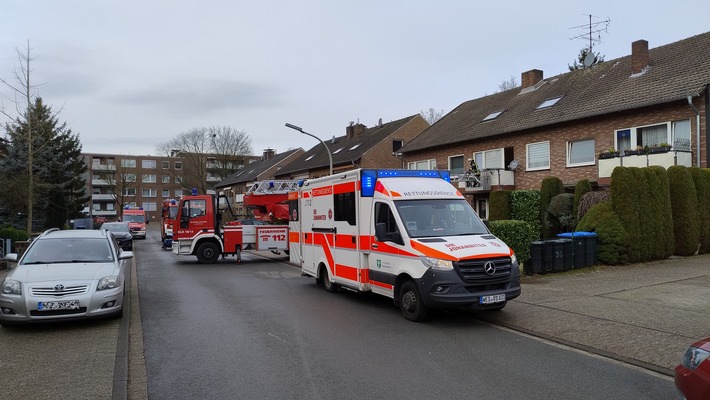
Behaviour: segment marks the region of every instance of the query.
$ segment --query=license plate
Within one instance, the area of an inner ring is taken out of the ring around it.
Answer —
[[[54,301],[38,302],[38,311],[66,310],[80,309],[79,300],[64,300],[62,301]]]
[[[481,296],[480,299],[480,304],[490,304],[495,303],[502,302],[506,300],[505,294],[500,294],[496,295],[486,296]]]

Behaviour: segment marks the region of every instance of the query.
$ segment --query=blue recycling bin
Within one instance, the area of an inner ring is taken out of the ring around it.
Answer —
[[[559,237],[571,239],[573,241],[574,261],[574,268],[579,268],[588,267],[597,264],[597,239],[598,235],[594,232],[580,232],[571,232],[563,233],[556,235]]]

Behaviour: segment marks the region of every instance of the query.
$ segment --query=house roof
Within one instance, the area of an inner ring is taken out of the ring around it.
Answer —
[[[347,164],[349,165],[362,158],[363,155],[408,123],[419,116],[419,113],[411,116],[387,123],[368,128],[358,135],[349,138],[345,135],[339,137],[335,137],[331,140],[324,140],[332,155],[333,166]],[[298,173],[314,169],[328,167],[329,163],[328,155],[325,151],[322,144],[319,143],[310,149],[280,170],[277,175],[292,174]]]
[[[253,162],[246,165],[214,186],[218,188],[229,186],[242,183],[247,183],[252,182],[258,179],[262,173],[283,161],[301,149],[302,148],[298,148],[273,155],[272,157]]]
[[[698,96],[710,82],[710,32],[648,50],[649,58],[648,66],[639,74],[632,74],[632,56],[630,55],[545,79],[533,87],[513,89],[465,102],[457,107],[404,146],[400,151],[404,153],[516,132],[566,122],[682,100],[686,101],[687,96]],[[561,97],[553,106],[537,109],[544,101]],[[495,118],[483,121],[487,116],[500,111],[504,111]]]

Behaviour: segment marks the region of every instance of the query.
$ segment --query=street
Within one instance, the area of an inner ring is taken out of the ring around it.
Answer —
[[[344,291],[331,295],[290,265],[246,252],[240,265],[232,257],[211,265],[200,265],[194,257],[178,256],[160,249],[157,232],[151,229],[147,240],[135,242],[138,293],[123,321],[105,320],[29,326],[0,330],[0,398],[37,398],[108,399],[112,398],[187,399],[259,398],[270,399],[380,398],[575,399],[670,399],[678,397],[670,377],[512,331],[477,319],[476,314],[436,313],[423,323],[407,322],[387,298]],[[127,378],[121,364],[126,344],[120,332],[129,317],[131,322]],[[120,390],[121,379],[127,380],[127,390]]]

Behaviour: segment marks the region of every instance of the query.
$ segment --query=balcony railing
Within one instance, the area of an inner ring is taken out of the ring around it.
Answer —
[[[673,165],[681,165],[689,167],[692,166],[692,153],[684,151],[670,151],[663,153],[655,153],[628,155],[621,154],[617,157],[598,160],[598,174],[599,178],[610,178],[615,167],[619,166],[630,167],[662,166],[666,169]]]
[[[91,213],[92,216],[115,216],[117,215],[117,211],[115,210],[92,210]]]
[[[97,164],[92,164],[91,169],[97,171],[115,171],[117,167],[113,164],[101,164],[95,163]]]
[[[93,202],[94,201],[115,201],[116,199],[116,195],[114,194],[92,194],[91,198]]]
[[[452,177],[452,183],[459,188],[462,192],[469,193],[488,191],[492,190],[492,188],[503,186],[515,186],[514,171],[503,169],[484,169],[478,178],[479,182],[468,180],[462,175],[459,177]]]

